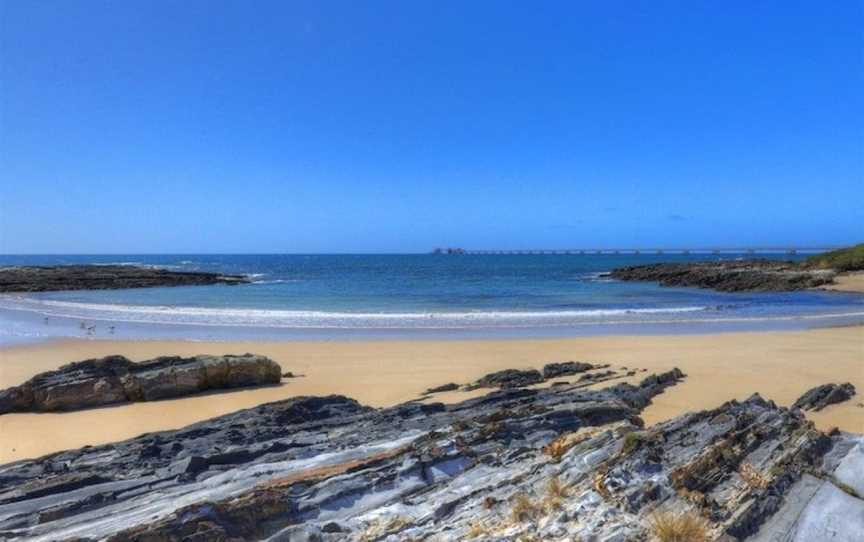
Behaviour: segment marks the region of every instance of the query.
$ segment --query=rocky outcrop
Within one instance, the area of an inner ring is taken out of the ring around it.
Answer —
[[[507,389],[523,387],[544,382],[543,376],[537,369],[528,369],[524,370],[514,369],[507,369],[487,374],[478,380],[473,384],[467,387],[468,389],[487,388],[498,388]]]
[[[256,407],[172,431],[149,434],[116,444],[85,448],[0,466],[0,539],[56,540],[69,538],[127,540],[254,540],[279,535],[283,541],[296,539],[288,531],[299,528],[332,533],[332,540],[355,540],[374,529],[370,514],[378,510],[387,524],[404,510],[431,530],[444,531],[449,518],[456,518],[463,504],[472,508],[488,496],[500,495],[494,487],[514,483],[517,488],[538,462],[547,463],[551,457],[543,449],[559,436],[615,423],[635,428],[642,426],[635,403],[661,392],[676,379],[672,376],[636,386],[622,384],[601,391],[562,386],[538,390],[502,390],[454,405],[409,403],[381,410],[371,409],[345,397],[300,397]]]
[[[855,494],[864,460],[860,437],[817,432],[798,410],[788,410],[756,396],[706,411],[688,414],[646,429],[638,416],[640,406],[682,377],[679,371],[646,377],[639,385],[621,384],[596,391],[565,385],[539,389],[504,389],[454,405],[409,403],[377,411],[340,396],[294,398],[219,417],[178,430],[150,434],[119,443],[75,450],[0,467],[0,539],[56,540],[63,539],[128,541],[219,540],[593,540],[602,541],[649,540],[656,518],[668,511],[693,516],[713,540],[824,540],[829,527],[832,541],[854,541],[864,527],[864,504]],[[843,516],[826,515],[825,510],[842,510]]]
[[[802,409],[819,411],[832,404],[839,403],[851,399],[856,393],[855,387],[850,383],[844,383],[842,384],[827,384],[818,386],[811,389],[806,392],[793,404],[793,407]]]
[[[821,286],[833,283],[835,271],[807,268],[795,263],[766,260],[748,260],[746,261],[724,261],[681,263],[663,263],[625,267],[614,270],[608,275],[615,279],[629,281],[649,281],[658,282],[663,286],[707,288],[727,292],[754,291],[797,291]]]
[[[569,361],[567,362],[549,363],[544,366],[542,371],[544,379],[549,379],[581,373],[594,369],[594,365],[590,363]]]
[[[64,290],[90,290],[223,284],[232,285],[250,282],[245,276],[202,272],[179,272],[156,268],[121,265],[69,265],[67,266],[26,266],[0,268],[0,292],[34,292]]]
[[[458,390],[459,389],[459,385],[455,383],[448,383],[443,385],[438,386],[427,389],[425,393],[428,395],[429,394],[439,393]]]
[[[135,364],[123,356],[111,356],[68,364],[56,370],[39,374],[23,384],[0,391],[0,413],[66,411],[127,402],[148,401],[184,396],[208,390],[275,384],[281,381],[281,368],[277,363],[263,356],[247,354],[239,356],[160,357]]]

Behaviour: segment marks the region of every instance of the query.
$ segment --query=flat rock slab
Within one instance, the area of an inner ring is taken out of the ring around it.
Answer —
[[[249,279],[244,276],[202,272],[181,272],[147,267],[120,265],[69,265],[67,266],[21,266],[0,268],[0,292],[33,292],[71,290],[90,290],[223,284],[231,285],[248,283]]]
[[[0,391],[0,413],[68,411],[127,402],[150,401],[184,396],[211,390],[277,384],[281,381],[281,367],[271,359],[253,354],[218,356],[201,355],[188,358],[176,357],[161,357],[137,363],[122,356],[111,356],[68,364],[56,370],[39,374],[21,385]]]

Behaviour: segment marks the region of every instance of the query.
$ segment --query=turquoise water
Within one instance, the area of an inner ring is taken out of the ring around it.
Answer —
[[[69,336],[106,337],[168,337],[202,339],[385,336],[396,334],[427,335],[551,335],[781,328],[854,323],[864,320],[864,295],[818,292],[725,294],[701,289],[659,287],[651,283],[626,283],[604,278],[603,273],[620,266],[655,262],[738,258],[742,255],[429,255],[246,255],[2,256],[0,265],[84,263],[118,263],[154,266],[177,270],[195,270],[245,274],[253,280],[252,284],[121,290],[60,292],[0,296],[0,341],[7,342]]]

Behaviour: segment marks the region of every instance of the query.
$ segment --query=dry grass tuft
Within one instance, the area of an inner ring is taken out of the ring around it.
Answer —
[[[411,523],[411,519],[403,517],[397,516],[385,521],[377,520],[372,522],[366,527],[365,531],[360,534],[360,540],[366,542],[379,539],[391,534],[398,532]]]
[[[667,512],[653,514],[649,519],[649,528],[656,542],[709,542],[709,525],[703,518],[693,513],[682,512],[678,513]]]
[[[544,510],[548,513],[563,510],[564,500],[570,496],[570,492],[569,487],[562,483],[558,477],[556,476],[549,479],[546,488],[546,494],[543,503]]]
[[[542,512],[542,506],[522,492],[513,499],[511,511],[511,520],[516,523],[521,523],[529,521],[533,521],[539,518]]]
[[[560,435],[543,448],[543,452],[556,462],[560,462],[565,454],[575,443],[571,443],[570,435]]]
[[[742,463],[739,467],[738,472],[741,477],[748,486],[752,489],[766,489],[770,483],[770,479],[761,473],[750,463]]]
[[[471,539],[490,535],[490,530],[488,526],[483,523],[479,521],[475,521],[470,524],[467,533],[466,532],[467,537]]]
[[[599,468],[592,481],[592,488],[605,500],[609,500],[612,495],[608,488],[606,487],[605,480],[606,471]]]
[[[565,498],[569,497],[570,492],[568,486],[561,482],[557,476],[553,476],[549,481],[547,485],[547,496],[551,497],[560,498]]]

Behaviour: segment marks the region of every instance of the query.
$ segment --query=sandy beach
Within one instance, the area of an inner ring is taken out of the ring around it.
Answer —
[[[849,272],[840,274],[834,279],[835,283],[826,287],[825,289],[837,291],[861,293],[864,293],[864,272]]]
[[[686,380],[655,399],[643,416],[648,425],[688,411],[717,407],[727,399],[742,399],[757,391],[781,405],[789,405],[810,387],[829,382],[852,382],[861,394],[864,389],[864,326],[790,332],[717,334],[709,335],[601,337],[541,340],[406,341],[245,343],[67,341],[7,348],[0,352],[0,388],[15,385],[40,372],[50,370],[68,362],[118,353],[137,361],[162,355],[222,354],[252,352],[273,357],[284,369],[304,376],[284,380],[281,386],[202,395],[188,398],[56,414],[9,414],[0,416],[0,463],[62,450],[120,440],[148,432],[176,428],[208,418],[266,402],[301,395],[345,394],[371,406],[384,406],[418,398],[426,388],[450,382],[465,383],[497,369],[539,367],[551,361],[572,360],[599,362],[656,372],[678,367],[688,374]],[[864,397],[858,396],[849,401],[809,415],[820,428],[838,427],[849,431],[864,432]],[[483,392],[437,394],[435,400],[457,401]]]

